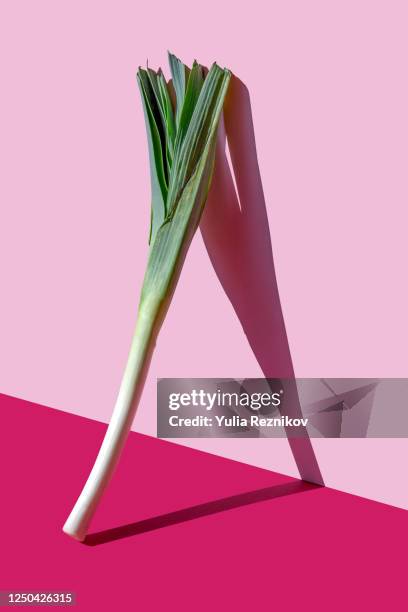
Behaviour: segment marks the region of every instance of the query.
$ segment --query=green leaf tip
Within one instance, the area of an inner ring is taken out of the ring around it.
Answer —
[[[149,243],[153,245],[160,227],[173,219],[176,210],[182,200],[183,191],[194,175],[203,157],[207,160],[212,159],[215,136],[223,104],[231,74],[229,70],[221,68],[214,62],[206,75],[202,66],[195,60],[189,70],[175,55],[168,51],[168,59],[173,84],[167,83],[161,69],[155,71],[147,65],[147,69],[139,68],[137,75],[142,98],[148,141],[151,181],[152,204],[150,236]],[[207,191],[212,177],[209,173]]]

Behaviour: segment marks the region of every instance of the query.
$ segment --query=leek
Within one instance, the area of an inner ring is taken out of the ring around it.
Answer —
[[[148,261],[140,299],[136,326],[127,363],[110,423],[90,475],[74,507],[63,528],[64,532],[81,542],[85,537],[91,520],[116,466],[131,427],[140,399],[157,336],[171,301],[189,245],[197,228],[210,186],[214,163],[217,128],[231,73],[214,63],[207,74],[196,61],[189,71],[178,58],[169,53],[169,61],[172,78],[172,87],[167,83],[161,71],[139,68],[137,75],[145,118],[149,152],[152,198]]]

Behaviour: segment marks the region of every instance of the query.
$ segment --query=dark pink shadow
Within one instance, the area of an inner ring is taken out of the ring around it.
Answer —
[[[162,515],[94,533],[87,536],[83,543],[89,546],[93,546],[129,537],[207,516],[261,502],[281,497],[304,492],[319,488],[316,485],[299,481],[296,481],[273,486],[208,502]]]
[[[212,185],[200,226],[205,245],[215,271],[241,323],[249,343],[266,378],[293,378],[294,374],[277,285],[266,207],[258,164],[249,93],[245,85],[234,75],[231,82],[224,110],[224,120],[220,127],[217,145],[217,155]],[[311,442],[306,432],[302,438],[287,438],[302,479],[323,485],[323,480]],[[285,402],[285,413],[294,418],[302,415],[295,384],[289,380],[286,384],[285,393],[292,400]],[[228,144],[236,186],[236,190],[226,155],[226,140]]]

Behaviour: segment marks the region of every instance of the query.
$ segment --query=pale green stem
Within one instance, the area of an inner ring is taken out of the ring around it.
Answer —
[[[89,477],[74,507],[63,528],[65,533],[80,541],[84,540],[89,526],[99,501],[110,481],[129,433],[141,396],[160,324],[160,301],[156,299],[144,300],[139,308],[138,319],[127,363],[112,416],[101,447]]]

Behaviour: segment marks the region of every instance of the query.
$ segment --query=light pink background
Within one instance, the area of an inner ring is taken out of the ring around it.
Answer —
[[[215,59],[233,70],[247,85],[251,95],[260,166],[268,209],[279,287],[297,376],[336,377],[408,376],[407,354],[408,326],[408,296],[406,288],[407,238],[408,93],[406,75],[408,10],[406,2],[321,1],[251,2],[245,9],[235,2],[208,1],[199,8],[186,1],[153,3],[77,1],[68,3],[3,1],[0,10],[0,162],[1,234],[0,391],[102,421],[109,420],[131,338],[146,257],[149,210],[149,177],[144,123],[135,79],[138,64],[165,65],[167,47],[189,64],[195,57],[207,65]],[[261,372],[210,265],[200,235],[196,236],[158,346],[134,429],[155,435],[155,382],[157,377],[258,376]],[[328,485],[408,508],[404,465],[408,459],[408,440],[327,440],[314,443]],[[185,444],[294,475],[296,470],[285,440],[194,440]]]

